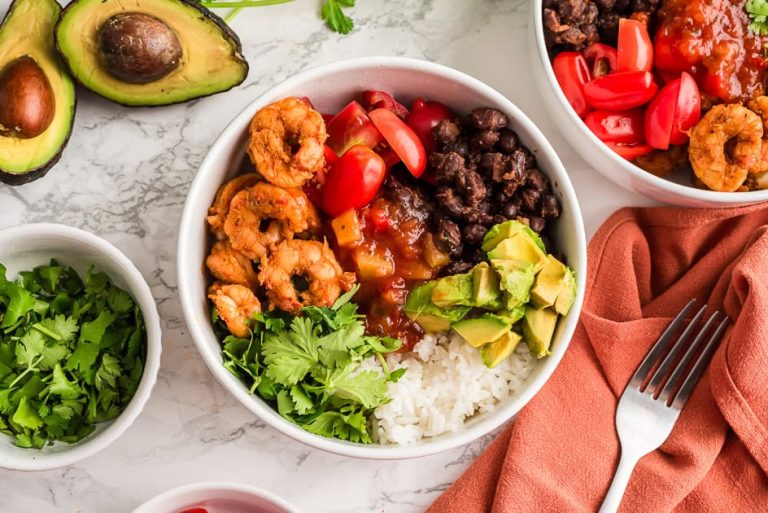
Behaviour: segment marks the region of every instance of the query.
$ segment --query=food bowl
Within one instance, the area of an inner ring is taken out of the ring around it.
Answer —
[[[147,345],[145,366],[141,380],[134,396],[124,411],[115,419],[97,424],[95,431],[77,443],[69,444],[59,442],[41,449],[25,449],[15,446],[11,438],[0,434],[0,468],[30,471],[48,470],[73,464],[91,456],[105,448],[121,436],[136,419],[146,403],[155,384],[160,362],[161,344],[161,329],[156,304],[149,288],[140,272],[128,258],[110,243],[90,233],[71,227],[55,224],[28,224],[0,231],[0,262],[7,267],[9,278],[15,278],[17,272],[31,269],[36,266],[48,264],[53,257],[64,265],[72,267],[83,277],[90,263],[108,275],[113,283],[131,293],[141,310],[147,332]]]
[[[561,162],[541,132],[514,104],[494,89],[471,77],[446,67],[423,61],[404,58],[379,57],[345,60],[308,70],[277,86],[246,107],[227,127],[212,146],[191,187],[185,206],[179,234],[178,266],[181,302],[190,332],[206,364],[219,382],[247,408],[275,429],[310,446],[346,456],[379,459],[398,459],[424,456],[466,444],[486,434],[512,418],[541,388],[553,372],[566,350],[578,320],[586,275],[586,242],[581,214],[571,182]],[[210,245],[205,219],[218,187],[235,173],[244,155],[249,121],[260,108],[287,96],[309,96],[318,111],[337,111],[354,95],[366,89],[379,89],[387,91],[407,102],[423,96],[445,103],[461,114],[479,106],[495,107],[510,117],[510,126],[538,159],[540,169],[548,175],[563,206],[563,214],[551,228],[552,238],[578,276],[578,297],[568,316],[561,320],[556,331],[551,355],[541,361],[518,395],[498,405],[494,412],[468,420],[461,431],[401,446],[356,444],[313,435],[284,419],[259,397],[251,396],[243,384],[223,367],[220,345],[211,326],[210,311],[206,296],[205,258]]]
[[[204,508],[211,513],[300,513],[298,509],[271,493],[255,487],[243,484],[232,483],[204,482],[178,487],[165,492],[151,499],[134,510],[133,513],[179,513],[190,508]]]
[[[678,171],[666,178],[658,177],[638,167],[616,154],[597,138],[587,127],[570,106],[555,77],[545,43],[542,11],[543,0],[535,0],[530,4],[531,12],[529,30],[531,47],[529,52],[535,77],[542,95],[542,102],[565,138],[581,157],[608,179],[622,187],[659,201],[679,206],[707,208],[745,205],[768,201],[768,190],[741,192],[722,192],[699,189],[692,185],[690,171],[686,169]]]

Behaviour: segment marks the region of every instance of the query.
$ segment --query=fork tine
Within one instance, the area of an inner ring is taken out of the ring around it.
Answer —
[[[705,313],[707,307],[705,304],[696,314],[672,347],[654,373],[646,387],[640,391],[654,394],[660,386],[677,356],[690,339],[693,334],[697,324]]]
[[[670,396],[680,383],[683,373],[687,370],[690,363],[697,351],[699,347],[709,333],[712,326],[716,321],[719,314],[717,311],[711,315],[704,325],[699,331],[694,340],[689,346],[685,353],[673,371],[662,389],[658,399],[666,404]]]
[[[725,332],[730,321],[730,319],[726,316],[710,339],[700,355],[691,371],[684,381],[673,401],[671,406],[677,409],[682,409],[707,366],[712,355],[717,347]]]
[[[665,350],[677,330],[697,301],[695,298],[690,301],[686,305],[668,326],[638,367],[630,382],[629,386],[633,386],[635,388],[639,388],[656,361]]]

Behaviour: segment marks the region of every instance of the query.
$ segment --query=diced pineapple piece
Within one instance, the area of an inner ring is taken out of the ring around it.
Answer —
[[[352,247],[356,245],[362,240],[363,236],[359,219],[355,210],[351,209],[333,219],[331,223],[338,245],[342,247]]]

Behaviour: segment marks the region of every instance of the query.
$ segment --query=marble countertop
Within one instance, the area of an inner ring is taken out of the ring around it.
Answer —
[[[159,304],[164,336],[162,366],[151,400],[133,427],[111,447],[78,465],[46,472],[24,473],[0,470],[0,510],[4,513],[128,513],[145,500],[173,486],[204,480],[227,480],[251,483],[279,494],[307,513],[383,512],[404,513],[423,511],[478,456],[491,437],[452,451],[412,461],[379,462],[348,459],[310,449],[269,428],[236,402],[211,376],[198,355],[184,323],[178,298],[175,262],[177,228],[187,190],[212,140],[235,114],[266,89],[308,67],[348,57],[372,55],[402,55],[434,61],[473,75],[510,97],[543,129],[564,161],[581,201],[589,237],[610,213],[620,206],[650,203],[607,182],[579,158],[559,134],[555,122],[547,116],[529,70],[527,30],[530,3],[526,0],[360,0],[353,13],[358,29],[344,38],[327,30],[316,16],[318,1],[300,0],[288,5],[245,10],[231,24],[240,35],[252,71],[244,84],[229,93],[173,107],[150,109],[124,109],[80,89],[74,133],[60,163],[45,178],[21,187],[0,186],[0,228],[31,222],[59,222],[89,230],[111,241],[134,261],[148,281]],[[9,0],[0,0],[0,14],[6,10]]]

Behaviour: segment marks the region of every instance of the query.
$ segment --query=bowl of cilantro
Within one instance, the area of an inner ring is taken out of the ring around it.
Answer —
[[[148,285],[135,265],[113,245],[88,232],[58,224],[28,224],[0,231],[0,468],[31,471],[45,470],[73,464],[105,448],[123,434],[141,412],[155,384],[160,361],[161,337],[157,308]]]

